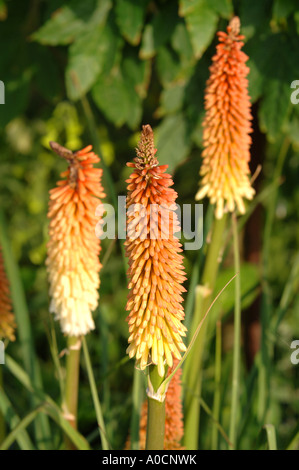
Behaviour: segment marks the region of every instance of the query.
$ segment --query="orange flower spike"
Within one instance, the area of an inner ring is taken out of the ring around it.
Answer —
[[[7,339],[11,341],[15,341],[14,329],[15,331],[16,326],[13,313],[12,312],[12,306],[10,296],[10,292],[9,285],[5,270],[3,257],[1,247],[0,250],[0,340]]]
[[[204,149],[202,154],[203,162],[200,172],[202,178],[201,187],[196,196],[197,201],[208,195],[212,204],[216,204],[216,218],[220,219],[226,211],[234,212],[236,206],[241,214],[246,213],[243,198],[252,199],[255,192],[251,185],[249,177],[250,173],[248,163],[250,159],[250,149],[251,139],[249,135],[252,131],[251,124],[252,119],[247,76],[250,70],[245,64],[249,57],[242,50],[244,36],[239,35],[240,27],[240,21],[238,17],[234,17],[227,28],[227,32],[218,32],[219,43],[210,70],[210,77],[207,84],[205,95],[205,105],[206,115],[204,121],[203,141]]]
[[[182,371],[183,370],[179,369],[178,370],[170,382],[166,393],[165,406],[165,427],[164,446],[164,450],[184,450],[184,447],[181,446],[181,442],[184,434],[183,415],[182,398],[181,400],[182,390],[181,379]],[[141,411],[140,427],[139,434],[139,442],[140,450],[144,450],[146,442],[147,419],[148,403],[147,399],[143,404]],[[178,361],[176,358],[174,361],[173,368],[177,367]],[[169,368],[168,375],[173,371]],[[129,447],[130,440],[127,445],[127,449]]]
[[[100,248],[100,241],[95,234],[95,227],[98,221],[95,215],[96,207],[101,203],[99,199],[105,197],[101,183],[102,169],[93,168],[93,164],[99,162],[99,158],[92,150],[92,145],[74,153],[54,142],[50,142],[51,148],[59,155],[66,159],[69,165],[68,170],[60,174],[63,180],[58,182],[56,187],[50,191],[50,197],[48,217],[50,218],[48,252],[46,263],[49,278],[51,303],[50,310],[60,322],[62,332],[69,336],[76,336],[85,335],[95,327],[91,312],[95,310],[98,302],[99,274],[101,267],[99,259]]]
[[[187,350],[181,338],[185,335],[186,328],[181,322],[184,318],[184,311],[182,307],[182,294],[185,290],[182,284],[186,278],[184,271],[181,245],[174,233],[178,231],[179,224],[175,210],[175,201],[178,194],[170,187],[173,183],[171,176],[165,173],[167,165],[159,166],[154,145],[153,131],[150,126],[146,124],[143,128],[134,163],[126,163],[129,167],[133,168],[133,172],[128,180],[127,213],[127,226],[126,253],[129,259],[129,267],[128,274],[130,281],[128,287],[130,291],[126,308],[130,312],[127,318],[130,334],[127,352],[131,358],[135,356],[137,364],[143,371],[150,363],[158,366],[159,375],[164,377],[165,369],[165,364],[172,368],[174,358],[179,359],[182,351]]]

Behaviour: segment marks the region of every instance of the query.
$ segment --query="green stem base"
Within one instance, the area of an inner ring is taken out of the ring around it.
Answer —
[[[77,429],[77,418],[78,398],[79,378],[80,364],[81,342],[81,337],[68,337],[67,347],[68,349],[68,353],[66,361],[66,378],[65,389],[64,404],[65,416],[66,418],[74,429]],[[67,436],[65,440],[66,449],[73,450],[74,446]]]
[[[148,408],[147,427],[146,446],[146,450],[164,450],[165,419],[165,400],[161,402],[148,396]],[[149,379],[155,392],[156,392],[166,377],[159,377],[157,366],[150,366]]]

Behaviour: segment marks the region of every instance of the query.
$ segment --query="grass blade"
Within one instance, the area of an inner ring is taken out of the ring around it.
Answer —
[[[9,282],[14,312],[17,324],[17,332],[22,351],[24,366],[34,385],[38,388],[42,388],[42,382],[40,368],[38,364],[34,347],[30,318],[27,306],[24,292],[18,267],[14,260],[6,230],[6,224],[3,213],[0,209],[0,242],[2,246],[5,265]],[[48,420],[46,416],[39,416],[35,423],[36,438],[39,443],[41,448],[45,449],[51,441],[51,434]],[[33,401],[31,404],[34,406],[37,404]]]
[[[277,450],[277,446],[276,437],[275,427],[271,424],[266,424],[264,427],[266,431],[267,435],[269,450]]]
[[[13,429],[17,427],[21,421],[15,412],[12,405],[2,389],[0,391],[0,408],[1,412],[10,428]],[[34,447],[28,434],[24,428],[21,433],[19,432],[16,439],[21,450],[34,450]]]
[[[78,450],[89,450],[90,447],[87,441],[78,431],[73,428],[70,424],[64,417],[62,411],[51,398],[41,390],[35,389],[28,375],[10,356],[6,355],[6,364],[8,368],[15,378],[31,393],[42,402],[44,407],[42,411],[46,414],[51,417],[62,430],[70,439],[74,444]]]

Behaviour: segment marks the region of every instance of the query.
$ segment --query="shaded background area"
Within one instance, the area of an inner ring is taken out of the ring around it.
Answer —
[[[254,184],[258,194],[248,208],[248,217],[242,218],[242,281],[244,361],[243,424],[239,448],[253,448],[264,445],[263,431],[258,427],[258,382],[251,370],[256,351],[262,346],[267,354],[269,396],[267,404],[267,418],[276,426],[279,446],[284,449],[298,430],[299,398],[299,368],[290,362],[292,340],[299,339],[298,255],[299,237],[298,223],[299,203],[299,105],[291,102],[292,82],[299,79],[299,10],[295,0],[235,0],[183,0],[170,2],[161,0],[72,0],[67,2],[43,0],[0,0],[0,79],[5,83],[5,105],[0,105],[0,202],[6,223],[2,224],[10,243],[14,259],[18,265],[27,303],[34,342],[47,393],[59,401],[59,389],[47,337],[53,327],[48,314],[48,287],[44,263],[46,254],[48,191],[54,186],[65,166],[49,149],[48,141],[54,140],[73,150],[92,143],[102,160],[107,201],[113,203],[116,196],[125,194],[126,162],[132,160],[141,125],[148,123],[154,128],[160,163],[167,163],[173,175],[179,204],[191,203],[194,207],[201,163],[202,123],[204,112],[204,90],[216,44],[216,31],[224,30],[233,14],[240,16],[245,42],[244,50],[249,56],[249,91],[253,105],[252,174],[260,164],[262,169]],[[124,361],[127,338],[125,303],[127,294],[125,269],[119,244],[106,239],[103,243],[100,305],[95,313],[96,331],[89,336],[95,372],[105,412],[107,427],[115,448],[122,448],[127,436],[130,416],[133,363]],[[234,291],[231,285],[212,313],[223,318],[223,372],[221,417],[224,428],[227,420],[232,354],[232,318]],[[85,371],[83,366],[79,413],[80,430],[97,446],[98,439]],[[206,356],[203,398],[211,407],[214,385],[214,328]],[[26,409],[29,398],[6,373],[7,393],[21,416]],[[233,273],[229,248],[217,284],[217,292]],[[190,286],[199,252],[186,251],[185,264]],[[9,346],[9,354],[22,363],[24,350],[17,330],[17,341]],[[201,437],[200,448],[209,448],[209,432]],[[62,350],[66,345],[56,325],[58,349]],[[192,291],[188,299],[188,316],[193,312]],[[209,429],[212,420],[203,413],[204,425]],[[264,325],[265,337],[261,332],[261,321]]]

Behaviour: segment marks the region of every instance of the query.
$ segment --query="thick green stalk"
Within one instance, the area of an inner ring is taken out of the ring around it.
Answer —
[[[4,441],[6,433],[5,423],[5,419],[0,409],[0,446],[3,441]],[[4,391],[3,390],[3,365],[0,365],[0,390]]]
[[[220,388],[221,384],[221,369],[222,347],[222,341],[221,320],[218,320],[216,326],[216,339],[215,362],[215,387],[213,409],[213,413],[214,423],[212,431],[211,448],[213,450],[218,450],[218,432],[219,432],[217,424],[219,421],[221,392]]]
[[[230,428],[229,437],[234,449],[236,448],[237,434],[239,399],[240,364],[241,346],[241,285],[240,274],[235,279],[235,298],[234,321],[234,339],[233,362],[232,396]],[[240,273],[240,257],[238,237],[238,231],[237,222],[235,214],[232,214],[233,238],[235,273]]]
[[[139,450],[139,437],[140,417],[140,413],[143,399],[144,379],[143,372],[136,368],[134,369],[133,386],[133,395],[132,393],[133,406],[131,420],[131,450]]]
[[[82,341],[83,345],[83,349],[86,367],[88,375],[90,386],[92,396],[96,414],[99,431],[101,437],[102,445],[103,450],[110,450],[109,441],[108,443],[103,415],[99,399],[95,380],[92,367],[88,349],[85,337],[83,337]]]
[[[77,419],[78,397],[79,381],[80,361],[81,343],[81,339],[77,337],[68,337],[67,344],[68,353],[66,360],[66,378],[64,396],[64,405],[65,417],[69,422],[74,429],[77,429]],[[67,436],[65,439],[66,448],[69,450],[75,449],[73,445]]]
[[[146,446],[146,450],[163,450],[164,446],[165,422],[165,399],[161,402],[155,399],[148,396],[148,408],[147,427]],[[150,370],[149,374],[151,383],[155,392],[157,392],[158,388],[163,383],[164,377],[161,378],[158,373],[158,369],[157,366],[150,366]]]
[[[185,435],[184,442],[187,449],[194,450],[198,448],[199,425],[200,411],[200,401],[195,397],[200,397],[201,393],[202,367],[202,362],[208,327],[208,323],[209,319],[207,318],[200,331],[196,342],[186,361],[183,373],[183,382],[185,385]],[[221,220],[215,219],[212,230],[212,234],[204,266],[201,285],[197,295],[194,316],[192,322],[190,337],[192,337],[203,316],[210,306],[211,301],[219,265],[221,261],[221,250],[224,240],[224,234],[227,217],[225,214]]]

